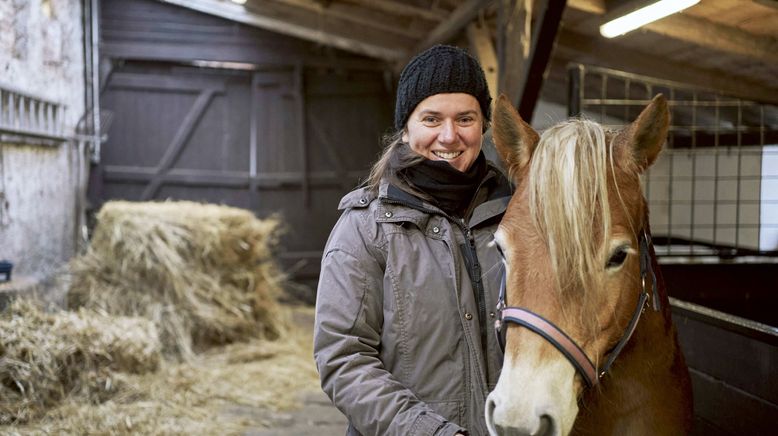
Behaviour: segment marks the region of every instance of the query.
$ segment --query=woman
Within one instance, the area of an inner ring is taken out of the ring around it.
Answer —
[[[343,197],[338,208],[344,212],[332,232],[324,252],[317,297],[314,351],[323,389],[350,421],[347,435],[485,435],[484,405],[487,394],[495,386],[501,365],[501,355],[492,328],[503,265],[491,242],[512,190],[507,179],[486,160],[481,150],[483,135],[489,124],[491,99],[482,69],[476,60],[463,51],[452,46],[435,46],[412,59],[401,74],[396,98],[395,127],[397,131],[371,173],[365,187]]]

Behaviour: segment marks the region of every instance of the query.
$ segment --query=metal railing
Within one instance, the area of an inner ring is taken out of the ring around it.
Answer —
[[[610,128],[618,128],[633,120],[657,93],[662,93],[667,98],[671,112],[671,126],[665,150],[643,179],[644,191],[649,203],[652,230],[658,254],[665,257],[746,260],[752,255],[778,260],[778,106],[763,104],[722,95],[716,92],[679,83],[602,68],[576,64],[569,67],[569,94],[568,111],[571,116],[581,114]]]

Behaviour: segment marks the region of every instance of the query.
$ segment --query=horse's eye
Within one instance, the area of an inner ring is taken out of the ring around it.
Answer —
[[[624,246],[617,248],[615,252],[611,256],[606,264],[606,268],[615,268],[623,264],[626,259],[628,253],[627,250],[628,248]]]

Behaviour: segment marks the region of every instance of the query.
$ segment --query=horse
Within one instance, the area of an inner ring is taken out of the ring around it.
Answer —
[[[669,302],[651,242],[647,203],[641,191],[640,177],[661,152],[670,125],[667,101],[660,93],[645,107],[635,121],[620,131],[609,131],[593,121],[575,118],[551,127],[540,136],[523,120],[504,95],[497,99],[493,121],[493,141],[517,188],[495,235],[495,243],[504,257],[505,273],[498,303],[496,328],[504,341],[504,364],[495,389],[488,395],[485,413],[490,435],[688,435],[692,424],[692,401],[690,377],[672,323]]]

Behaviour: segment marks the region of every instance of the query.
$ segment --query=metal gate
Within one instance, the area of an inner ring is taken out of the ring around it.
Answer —
[[[659,256],[702,259],[739,258],[746,256],[778,256],[778,107],[729,97],[683,84],[602,68],[573,64],[569,69],[569,112],[570,116],[582,114],[611,128],[617,128],[634,119],[655,94],[662,93],[667,97],[671,113],[671,125],[666,149],[644,178],[644,189],[651,212],[651,225]]]

